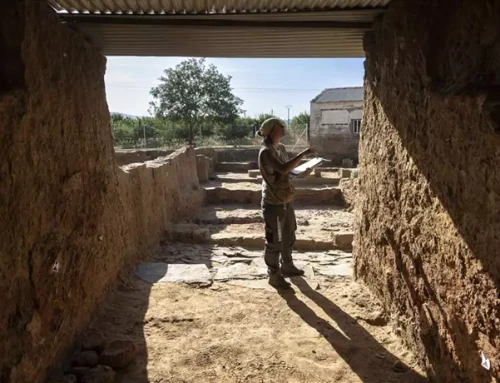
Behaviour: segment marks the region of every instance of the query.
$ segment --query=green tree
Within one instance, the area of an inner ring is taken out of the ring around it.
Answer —
[[[298,128],[303,129],[307,126],[309,126],[310,119],[310,115],[306,112],[303,112],[293,118],[291,122],[291,127],[300,127]]]
[[[216,132],[218,136],[226,140],[226,141],[239,140],[252,135],[257,124],[254,119],[248,118],[238,117],[233,123],[227,124],[221,124],[216,128]]]
[[[136,131],[134,119],[124,117],[124,116],[117,114],[113,114],[111,117],[111,127],[115,145],[126,146],[134,146],[137,139],[135,129]]]
[[[270,118],[278,118],[286,127],[286,123],[281,119],[271,114],[265,113],[260,113],[255,120],[255,121],[258,126],[259,129],[260,127],[264,121]]]
[[[231,77],[222,75],[213,64],[207,66],[204,59],[190,59],[182,62],[174,68],[170,68],[165,70],[158,86],[151,89],[150,93],[153,97],[154,101],[150,103],[150,112],[158,118],[166,118],[183,124],[188,129],[188,143],[192,145],[195,129],[213,124],[227,124],[235,121],[240,110],[242,100],[233,94],[230,84]]]
[[[112,113],[110,114],[111,122],[113,123],[120,122],[118,121],[123,121],[125,118],[122,114],[118,113]]]
[[[303,112],[293,117],[293,118],[290,124],[290,131],[289,140],[291,140],[291,142],[296,140],[304,134],[304,130],[309,126],[310,118],[309,114],[307,112]]]

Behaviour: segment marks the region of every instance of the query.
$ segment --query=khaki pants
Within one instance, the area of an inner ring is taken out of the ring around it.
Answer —
[[[275,205],[263,203],[262,208],[265,224],[265,251],[264,256],[265,262],[268,268],[268,273],[272,274],[280,270],[280,264],[290,263],[293,261],[292,256],[292,250],[296,239],[295,232],[297,227],[295,213],[293,207],[290,203],[279,205]]]

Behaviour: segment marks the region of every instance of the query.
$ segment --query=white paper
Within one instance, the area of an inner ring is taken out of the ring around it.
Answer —
[[[307,170],[307,169],[316,167],[322,163],[323,161],[327,161],[325,159],[318,157],[316,157],[303,164],[298,166],[291,171],[290,170],[290,175],[291,177],[295,177],[301,174]]]

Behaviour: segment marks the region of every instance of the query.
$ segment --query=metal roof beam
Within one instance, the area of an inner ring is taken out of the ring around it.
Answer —
[[[166,16],[157,16],[151,17],[137,16],[133,16],[124,17],[120,15],[90,15],[60,15],[61,19],[68,23],[78,23],[108,25],[154,25],[192,27],[204,27],[253,28],[268,28],[275,29],[279,28],[294,29],[358,29],[367,30],[371,28],[372,23],[368,22],[344,21],[276,21],[220,20],[174,18]]]

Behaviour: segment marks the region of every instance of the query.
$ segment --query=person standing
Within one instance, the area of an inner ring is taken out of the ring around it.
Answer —
[[[288,173],[295,168],[304,157],[315,154],[313,148],[308,148],[290,159],[284,145],[279,142],[286,135],[285,126],[278,118],[270,118],[263,122],[257,134],[263,138],[262,144],[258,158],[258,165],[263,178],[262,187],[262,201],[261,205],[265,223],[265,248],[264,257],[268,270],[269,284],[277,289],[286,289],[292,287],[283,277],[300,276],[305,272],[297,268],[293,262],[292,252],[295,241],[295,233],[297,226],[293,205],[294,193],[294,188]],[[308,169],[303,175],[311,174],[312,169]]]

